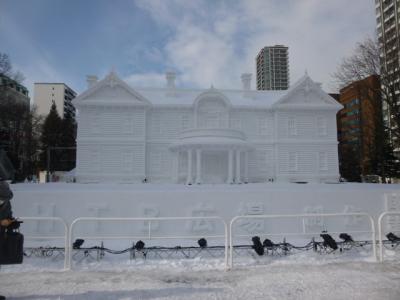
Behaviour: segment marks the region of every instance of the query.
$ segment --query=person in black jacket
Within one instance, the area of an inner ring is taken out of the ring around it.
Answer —
[[[10,201],[13,197],[13,194],[7,182],[1,178],[0,179],[0,227],[6,227],[10,225],[14,220],[12,216],[11,204]]]
[[[5,229],[5,228],[9,226],[15,221],[12,216],[12,213],[10,200],[12,199],[13,195],[13,194],[7,182],[1,178],[0,179],[0,236]],[[0,295],[0,300],[6,299],[5,297]],[[0,247],[2,243],[1,239],[1,235],[0,237]]]

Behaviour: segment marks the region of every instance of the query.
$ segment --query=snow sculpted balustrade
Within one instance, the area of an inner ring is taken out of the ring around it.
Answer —
[[[217,140],[220,138],[232,139],[232,142],[239,141],[245,141],[246,139],[245,134],[239,130],[229,129],[214,128],[212,129],[191,129],[183,131],[179,136],[180,140],[190,139],[194,138],[216,138]],[[207,139],[203,140],[207,143]]]

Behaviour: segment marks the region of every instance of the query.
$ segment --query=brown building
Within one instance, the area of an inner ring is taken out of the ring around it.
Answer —
[[[379,76],[372,75],[362,80],[358,81],[352,83],[340,90],[340,95],[338,101],[345,107],[337,113],[340,169],[342,175],[345,179],[348,172],[359,175],[370,175],[373,171],[372,161],[376,148],[376,143],[377,133],[382,129],[382,113],[381,100],[379,90],[380,85]]]

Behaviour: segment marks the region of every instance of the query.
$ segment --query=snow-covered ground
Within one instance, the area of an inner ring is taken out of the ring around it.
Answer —
[[[102,266],[95,262],[71,271],[50,271],[46,268],[35,270],[24,269],[20,266],[10,266],[3,268],[0,274],[0,291],[10,299],[30,300],[47,299],[91,299],[95,300],[116,299],[272,299],[389,299],[400,300],[400,260],[381,263],[372,262],[367,259],[351,260],[324,259],[320,254],[312,258],[308,254],[296,258],[290,257],[257,264],[254,260],[246,261],[251,264],[246,266],[242,260],[233,270],[225,271],[222,260],[198,260],[160,261],[156,263],[137,261],[127,261],[123,264]]]
[[[142,259],[130,260],[120,255],[107,255],[101,260],[91,259],[75,260],[74,269],[70,271],[62,271],[62,257],[30,257],[25,259],[22,265],[1,266],[0,275],[0,293],[4,294],[10,299],[43,300],[58,299],[88,299],[92,300],[119,299],[252,299],[389,299],[400,300],[400,251],[386,250],[386,261],[382,263],[375,262],[371,257],[369,249],[356,248],[343,252],[337,252],[323,254],[309,251],[286,256],[257,256],[253,251],[249,251],[248,255],[236,256],[234,268],[226,271],[223,258],[210,258],[198,257],[194,259]]]

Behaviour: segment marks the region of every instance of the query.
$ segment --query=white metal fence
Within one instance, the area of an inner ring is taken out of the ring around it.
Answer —
[[[378,234],[379,250],[380,248],[379,255],[379,260],[382,262],[384,260],[383,243],[383,239],[382,234],[383,236],[383,230],[382,226],[383,220],[389,216],[394,215],[400,216],[400,211],[388,211],[381,214],[378,219]]]
[[[69,239],[67,268],[71,270],[72,262],[72,241],[74,238],[93,239],[147,239],[151,240],[158,239],[186,239],[209,238],[224,238],[225,257],[224,261],[227,268],[228,264],[228,227],[226,222],[221,217],[215,216],[203,216],[201,217],[164,217],[142,218],[112,218],[90,217],[75,219],[71,224],[69,232]],[[152,222],[167,221],[167,222],[178,221],[192,221],[195,220],[214,220],[220,222],[224,228],[224,235],[152,235]],[[142,221],[148,222],[148,226],[147,235],[137,235],[133,234],[125,235],[112,235],[112,236],[103,234],[85,235],[74,236],[74,229],[78,223],[87,222],[93,222],[91,221],[108,222],[144,222]]]
[[[304,218],[327,217],[348,217],[355,216],[364,217],[368,219],[370,223],[370,231],[366,231],[363,233],[371,233],[372,244],[373,250],[373,257],[376,261],[377,258],[376,253],[375,227],[374,221],[372,217],[365,213],[326,213],[324,214],[299,214],[277,215],[251,215],[237,216],[232,219],[230,223],[229,229],[230,233],[229,240],[230,244],[229,245],[229,259],[229,267],[233,269],[233,240],[235,235],[233,229],[235,224],[238,220],[249,219],[283,219]],[[314,233],[295,233],[296,235],[309,235]],[[279,233],[277,234],[281,235],[293,235],[294,233]],[[245,235],[241,234],[240,237],[248,236],[252,236],[255,234],[247,234]],[[271,234],[266,231],[264,234],[267,235]],[[353,233],[352,231],[348,231],[348,233]],[[358,230],[357,233],[361,233]]]
[[[24,233],[24,238],[27,239],[36,240],[34,239],[56,240],[60,239],[64,240],[64,269],[68,268],[67,267],[69,243],[68,236],[68,226],[66,222],[61,218],[57,217],[20,217],[17,219],[24,221],[40,221],[57,222],[61,224],[63,226],[64,230],[64,234],[62,235],[48,235],[28,234]]]
[[[72,263],[72,242],[74,238],[93,239],[146,239],[151,240],[160,239],[179,239],[218,238],[224,240],[224,260],[226,268],[233,268],[233,260],[234,238],[243,237],[250,237],[255,234],[240,234],[236,232],[235,226],[239,220],[248,219],[288,219],[292,220],[298,218],[307,218],[326,217],[330,218],[347,217],[362,217],[369,221],[368,231],[346,231],[349,233],[366,233],[371,234],[372,247],[374,259],[378,259],[377,254],[375,224],[373,219],[368,213],[326,213],[324,214],[299,214],[277,215],[246,215],[234,217],[230,222],[229,228],[223,218],[217,216],[185,217],[163,217],[141,218],[112,218],[90,217],[78,218],[73,221],[69,227],[65,221],[61,218],[55,217],[21,217],[20,219],[24,221],[50,221],[62,224],[64,231],[63,235],[24,234],[26,239],[62,239],[65,246],[64,269],[71,269]],[[213,220],[218,222],[223,225],[224,234],[206,235],[178,235],[156,234],[152,227],[156,222],[163,221],[169,222],[184,221],[194,221],[196,220]],[[146,222],[147,229],[145,234],[128,234],[124,235],[99,233],[74,235],[74,231],[78,224],[95,221],[102,222]],[[379,217],[378,222],[379,245],[380,247],[379,260],[383,261],[382,221],[389,215],[400,215],[400,211],[383,212]],[[270,236],[273,235],[287,236],[294,235],[306,235],[319,234],[322,232],[306,232],[298,233],[283,232],[273,233],[266,230],[262,234]],[[329,233],[340,233],[331,230]]]

